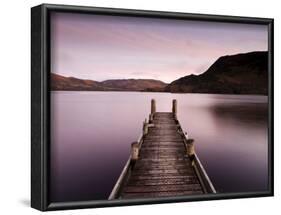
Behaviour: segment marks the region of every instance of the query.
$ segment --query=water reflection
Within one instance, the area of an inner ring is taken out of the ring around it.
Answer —
[[[214,115],[220,119],[229,120],[234,123],[238,123],[251,124],[254,126],[263,126],[267,121],[267,107],[268,106],[263,103],[252,103],[248,104],[240,103],[232,103],[228,104],[214,104],[214,105],[210,107],[210,111],[212,111]]]

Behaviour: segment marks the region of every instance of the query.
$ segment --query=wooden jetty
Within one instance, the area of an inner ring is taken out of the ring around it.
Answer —
[[[177,118],[177,101],[173,99],[172,112],[156,112],[156,104],[154,98],[151,101],[151,112],[149,116],[149,120],[145,120],[143,124],[143,130],[141,135],[137,142],[132,143],[131,148],[131,154],[109,197],[109,200],[116,199],[141,198],[166,197],[190,195],[209,193],[217,193],[194,150],[194,141],[188,138],[186,133],[183,130]]]

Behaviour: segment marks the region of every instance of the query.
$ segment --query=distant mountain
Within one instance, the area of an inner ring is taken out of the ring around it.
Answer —
[[[79,79],[72,77],[65,77],[57,74],[51,73],[51,90],[71,90],[75,91],[92,90],[103,90],[103,88],[98,81],[88,80]]]
[[[165,88],[165,92],[182,93],[215,93],[238,94],[267,94],[268,84],[268,52],[253,52],[249,53],[241,54],[220,57],[207,71],[199,75],[189,75],[181,78],[174,81]]]
[[[87,80],[70,77],[66,77],[52,73],[51,76],[51,90],[80,91],[136,91],[159,92],[186,93],[207,93],[230,94],[267,94],[268,84],[268,52],[252,52],[248,53],[221,57],[213,63],[207,71],[199,75],[189,75],[178,79],[168,84],[158,80],[148,79],[122,79],[108,80],[100,82],[92,80]]]
[[[148,79],[115,79],[113,80],[108,80],[101,82],[102,85],[107,88],[112,88],[119,89],[123,91],[164,91],[164,89],[167,85],[167,84],[163,82],[158,80]]]
[[[80,79],[72,77],[65,77],[57,74],[51,73],[51,90],[55,90],[76,91],[148,91],[159,92],[163,91],[167,84],[163,82],[158,80],[148,79],[124,79],[108,80],[100,82],[97,81]]]

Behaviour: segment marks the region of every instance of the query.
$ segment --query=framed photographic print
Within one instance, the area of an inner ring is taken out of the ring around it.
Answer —
[[[178,13],[44,4],[31,8],[31,37],[32,41],[31,54],[32,91],[31,148],[31,206],[42,211],[50,210],[176,202],[273,196],[273,19]]]

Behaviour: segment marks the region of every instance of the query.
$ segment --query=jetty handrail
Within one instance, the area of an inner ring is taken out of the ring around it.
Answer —
[[[195,156],[194,161],[195,163],[194,168],[198,176],[201,183],[202,184],[204,184],[203,188],[207,190],[204,190],[209,193],[217,193],[211,181],[202,164],[196,153],[194,154]]]
[[[190,143],[189,142],[193,143],[192,144],[193,158],[194,165],[193,166],[195,171],[203,188],[206,193],[217,193],[208,175],[195,151],[194,152],[193,140],[189,138],[187,134],[182,130],[182,127],[179,121],[177,121],[178,127],[179,127],[178,130],[180,134],[184,137],[184,143],[187,150],[188,148]]]
[[[132,166],[134,156],[135,156],[132,151],[123,169],[122,170],[120,175],[108,198],[108,200],[111,200],[116,199],[121,188],[123,186],[124,180],[130,173],[130,166]],[[138,150],[139,151],[142,145],[144,138],[145,134],[146,135],[148,127],[152,126],[148,123],[147,122],[145,118],[143,129],[143,132],[140,134],[138,139],[137,140],[137,144]],[[135,143],[132,143],[132,147],[134,147],[133,144]],[[147,129],[146,127],[147,125]],[[138,153],[140,152],[136,152]],[[137,156],[138,158],[138,155]]]
[[[131,155],[130,155],[120,175],[108,198],[108,200],[112,200],[117,198],[116,197],[118,196],[119,191],[122,186],[124,182],[124,180],[128,174],[131,161]]]

